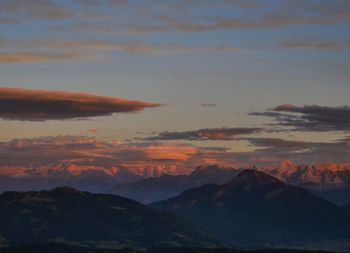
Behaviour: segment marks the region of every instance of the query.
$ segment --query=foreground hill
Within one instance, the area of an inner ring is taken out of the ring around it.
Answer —
[[[29,246],[19,247],[13,247],[0,249],[0,253],[20,253],[24,252],[29,253],[45,253],[49,252],[58,253],[119,253],[328,253],[325,251],[317,251],[295,250],[278,249],[272,250],[257,250],[247,251],[235,249],[225,248],[196,248],[190,247],[186,248],[182,247],[170,248],[161,248],[145,250],[139,250],[127,248],[121,249],[105,249],[89,248],[80,246],[64,244],[51,243],[49,244],[33,245]]]
[[[176,245],[210,245],[210,241],[207,236],[189,222],[170,214],[165,214],[131,200],[111,195],[85,193],[68,187],[63,187],[48,191],[30,192],[6,192],[0,195],[0,245],[18,245],[40,243],[49,241],[70,242],[84,242],[90,245],[97,245],[104,244],[116,246],[138,246],[142,247],[149,246]]]
[[[183,191],[192,188],[211,183],[223,184],[227,182],[237,175],[241,171],[236,169],[224,169],[217,166],[204,166],[196,168],[190,175],[169,175],[165,174],[159,177],[156,177],[144,179],[134,182],[118,185],[111,189],[112,193],[125,197],[133,199],[142,203],[149,203],[165,199],[179,195]]]
[[[343,209],[303,189],[289,185],[262,172],[247,170],[242,172],[229,183],[221,185],[212,184],[185,191],[180,196],[164,201],[154,203],[150,206],[163,210],[181,214],[195,222],[204,226],[218,237],[223,239],[226,243],[245,245],[281,245],[297,243],[316,242],[327,240],[335,240],[346,237],[350,238],[349,226],[350,220]]]

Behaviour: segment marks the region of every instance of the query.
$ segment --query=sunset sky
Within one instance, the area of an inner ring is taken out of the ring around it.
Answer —
[[[350,0],[290,0],[270,1],[248,0],[143,0],[0,0],[0,163],[3,167],[21,164],[26,158],[34,164],[47,160],[92,159],[100,165],[100,158],[111,159],[116,163],[149,163],[153,162],[195,164],[217,163],[229,166],[251,165],[261,163],[275,163],[283,159],[291,159],[299,163],[332,162],[350,162],[350,33]]]

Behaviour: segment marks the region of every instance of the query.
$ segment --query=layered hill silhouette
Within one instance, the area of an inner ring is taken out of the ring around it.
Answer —
[[[162,248],[155,248],[146,250],[130,249],[132,248],[113,249],[84,247],[75,245],[64,244],[50,243],[34,245],[15,247],[9,247],[0,249],[0,253],[49,253],[47,252],[54,253],[272,253],[270,252],[277,253],[326,253],[329,251],[316,251],[302,250],[280,249],[275,249],[272,251],[268,249],[256,250],[249,250],[249,251],[237,249],[227,248],[204,248],[184,247]]]
[[[0,246],[11,245],[22,245],[40,243],[52,241],[85,243],[89,245],[112,244],[116,246],[148,247],[161,246],[176,246],[185,245],[198,246],[213,245],[211,240],[204,232],[185,220],[175,215],[160,212],[131,200],[112,195],[102,194],[94,194],[80,191],[67,187],[61,187],[48,191],[26,192],[6,192],[0,195]]]
[[[162,200],[179,195],[182,191],[201,186],[204,184],[222,184],[226,183],[236,176],[243,169],[225,168],[214,165],[209,166],[201,166],[196,168],[193,172],[188,175],[170,175],[164,174],[159,177],[154,177],[142,179],[137,181],[119,184],[105,191],[107,192],[119,195],[136,200],[143,203],[149,203]],[[329,163],[325,164],[305,165],[296,165],[292,162],[287,160],[276,166],[256,168],[253,169],[263,172],[292,185],[304,188],[338,205],[343,205],[350,202],[350,166],[346,164],[335,164]]]
[[[237,175],[242,170],[234,169],[224,169],[215,165],[211,166],[207,166],[197,167],[190,175],[169,175],[165,174],[159,177],[146,178],[135,182],[120,184],[111,189],[110,192],[128,198],[133,199],[142,203],[149,203],[165,199],[179,195],[183,191],[192,188],[211,183],[223,184],[229,181]]]
[[[180,214],[209,229],[214,235],[227,243],[243,245],[283,245],[296,243],[319,242],[325,240],[336,240],[342,238],[350,238],[349,214],[345,210],[301,188],[292,186],[262,172],[251,170],[244,170],[231,181],[223,185],[211,184],[184,191],[180,196],[151,204],[152,207],[162,210]]]

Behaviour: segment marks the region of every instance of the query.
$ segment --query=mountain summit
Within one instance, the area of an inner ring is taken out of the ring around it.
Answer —
[[[292,186],[262,172],[251,170],[244,170],[228,183],[221,185],[212,184],[203,186],[185,191],[179,196],[165,201],[157,202],[151,205],[156,208],[180,214],[209,229],[219,238],[223,238],[227,243],[240,244],[277,245],[300,242],[310,242],[316,240],[328,240],[340,238],[346,236],[350,237],[349,230],[349,222],[341,208],[301,188]]]

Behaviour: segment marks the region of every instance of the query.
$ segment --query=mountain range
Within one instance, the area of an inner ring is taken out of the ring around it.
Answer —
[[[173,175],[163,174],[162,176],[143,179],[132,183],[119,184],[107,191],[124,197],[133,199],[142,203],[149,203],[169,198],[178,195],[184,190],[200,186],[204,184],[214,183],[221,184],[227,182],[237,175],[241,171],[234,169],[225,169],[215,165],[211,166],[205,166],[197,167],[190,175]]]
[[[49,190],[22,192],[6,192],[0,195],[0,253],[3,248],[17,252],[21,249],[33,250],[52,247],[52,243],[67,244],[91,248],[115,248],[130,247],[134,248],[191,247],[157,252],[212,252],[209,250],[198,251],[202,247],[210,247],[269,248],[281,247],[342,250],[343,244],[350,239],[350,206],[340,207],[302,188],[294,186],[257,170],[244,170],[238,172],[229,179],[228,174],[224,184],[206,184],[185,191],[173,198],[153,203],[147,206],[126,198],[108,194],[97,194],[81,191],[68,187],[61,187]],[[211,169],[199,168],[193,175],[216,173],[217,168],[213,167]],[[230,248],[215,252],[234,252]],[[222,173],[233,173],[232,169]],[[130,250],[125,252],[135,252]]]
[[[350,165],[342,164],[334,164],[296,165],[292,162],[287,160],[281,162],[279,166],[274,166],[258,168],[252,167],[253,170],[261,171],[290,184],[304,188],[330,201],[339,205],[350,203]],[[190,175],[178,175],[176,176],[164,174],[159,177],[147,178],[142,179],[132,182],[117,185],[106,191],[123,196],[145,203],[162,200],[175,196],[185,190],[203,185],[212,183],[221,184],[227,182],[239,173],[242,169],[220,167],[215,165],[210,166],[205,166],[197,167]]]
[[[205,185],[185,191],[178,196],[167,200],[154,203],[150,205],[159,210],[176,213],[181,215],[206,228],[214,234],[216,238],[220,238],[226,243],[234,245],[276,246],[297,244],[301,242],[306,243],[337,240],[341,238],[350,238],[350,215],[346,210],[301,188],[290,185],[262,172],[251,170],[244,170],[228,183],[220,185],[214,184]]]
[[[61,187],[49,191],[13,192],[6,192],[0,195],[0,246],[21,245],[50,242],[79,243],[85,245],[118,247],[125,246],[139,247],[172,246],[211,246],[213,241],[199,228],[190,222],[175,215],[161,212],[128,199],[108,194],[95,194],[79,191],[69,187]]]
[[[97,165],[88,162],[74,161],[66,161],[58,163],[49,163],[14,166],[10,164],[0,165],[0,192],[9,191],[30,191],[46,189],[50,189],[64,185],[70,186],[81,190],[99,193],[104,193],[117,184],[127,183],[150,177],[158,177],[164,174],[171,175],[186,175],[193,170],[187,167],[163,164],[143,165],[136,164],[120,165],[110,164],[110,161],[107,162],[100,160]]]
[[[292,161],[286,160],[279,163],[281,165],[262,168],[257,169],[293,185],[302,187],[311,191],[337,204],[342,205],[350,202],[350,164],[323,163],[311,165],[295,165]]]
[[[104,166],[102,160],[100,166],[76,163],[72,160],[57,164],[48,164],[37,167],[10,167],[0,167],[0,192],[9,191],[46,190],[65,185],[85,191],[97,193],[106,193],[117,194],[144,203],[148,203],[173,197],[185,190],[205,184],[213,183],[220,184],[225,183],[240,172],[241,168],[222,167],[213,165],[190,168],[173,165],[166,166],[161,164],[144,166],[136,165],[120,166],[108,164]],[[309,165],[296,165],[290,161],[286,160],[275,166],[261,167],[252,167],[251,169],[262,171],[290,184],[307,189],[339,205],[350,203],[350,165],[329,163]]]

